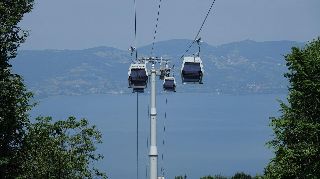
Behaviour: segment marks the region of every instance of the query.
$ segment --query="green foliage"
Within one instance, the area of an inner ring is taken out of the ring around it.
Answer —
[[[221,175],[213,175],[215,176],[208,175],[210,176],[206,176],[199,178],[202,179],[226,179],[228,178]]]
[[[37,118],[35,123],[30,123],[29,119],[28,112],[33,106],[29,102],[33,94],[27,91],[22,79],[19,75],[11,73],[11,67],[9,60],[16,57],[18,48],[25,40],[28,34],[18,26],[24,15],[32,10],[33,4],[33,0],[0,0],[0,178],[95,178],[99,177],[103,178],[107,178],[105,174],[101,172],[93,166],[93,162],[100,160],[103,156],[95,153],[96,149],[95,145],[101,142],[101,133],[93,126],[89,126],[88,121],[84,119],[77,121],[73,116],[64,121],[59,121],[52,123],[51,117],[41,117]]]
[[[320,134],[320,37],[318,39],[308,44],[304,49],[292,48],[292,52],[285,57],[289,71],[285,76],[290,81],[288,100],[289,105],[282,102],[280,103],[282,115],[278,118],[272,117],[270,122],[274,132],[274,139],[267,144],[275,150],[275,156],[266,168],[265,173],[267,178],[316,178],[320,176],[320,142],[319,138]]]
[[[252,179],[251,175],[247,174],[246,174],[243,172],[238,172],[230,179]]]
[[[264,176],[258,175],[257,175],[254,177],[251,176],[251,175],[243,173],[244,172],[238,172],[232,177],[228,177],[220,175],[216,175],[212,176],[211,175],[202,177],[199,179],[229,179],[227,178],[236,179],[253,179],[251,178],[256,179],[264,179]]]
[[[188,177],[186,175],[182,176],[182,175],[178,176],[175,176],[175,179],[186,179]]]
[[[18,24],[22,19],[25,13],[27,13],[31,11],[33,7],[33,0],[1,0],[0,3],[0,60],[0,70],[6,69],[10,66],[8,61],[16,56],[17,49],[20,45],[20,44],[24,42],[28,34],[27,32],[22,30],[18,25]]]
[[[215,174],[214,179],[226,179],[228,178],[221,175],[216,175]]]
[[[257,175],[252,178],[254,179],[265,179],[265,176],[263,175]]]
[[[24,143],[25,143],[23,150],[24,154],[22,169],[22,174],[19,178],[74,178],[95,178],[99,177],[103,178],[107,178],[105,174],[101,172],[92,166],[94,161],[97,161],[103,158],[103,156],[95,153],[96,149],[95,145],[101,143],[101,133],[97,130],[95,126],[89,126],[88,121],[84,119],[78,121],[73,117],[69,117],[67,120],[59,121],[53,123],[51,117],[39,117],[34,124],[30,124],[28,127],[28,132],[26,135]]]
[[[25,132],[25,128],[29,121],[27,111],[31,110],[31,105],[29,105],[29,99],[33,95],[27,91],[22,79],[19,75],[11,73],[9,60],[15,57],[17,49],[24,41],[27,34],[27,32],[23,31],[18,25],[24,14],[31,11],[33,4],[33,0],[1,0],[0,3],[0,178],[15,178],[19,172],[20,166],[20,162],[18,158],[23,138]]]
[[[17,157],[21,149],[21,146],[26,126],[29,122],[27,111],[29,111],[32,107],[29,103],[29,99],[32,95],[31,93],[27,92],[21,78],[17,75],[11,74],[9,70],[0,71],[1,80],[0,81],[0,178],[13,177],[17,174],[20,167],[20,163]]]

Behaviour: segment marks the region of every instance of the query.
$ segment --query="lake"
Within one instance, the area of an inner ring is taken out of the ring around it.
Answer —
[[[157,96],[158,128],[158,148],[159,156],[158,161],[159,175],[161,167],[164,169],[166,178],[174,179],[174,176],[186,174],[191,179],[197,179],[205,175],[220,174],[230,176],[239,171],[243,171],[252,175],[263,173],[263,169],[273,155],[270,149],[266,147],[265,143],[272,138],[272,131],[269,125],[269,116],[279,116],[279,104],[276,99],[285,99],[285,94],[245,95],[221,95],[206,93],[162,93]],[[103,133],[103,139],[104,143],[98,146],[98,151],[106,156],[99,164],[100,168],[106,171],[109,178],[114,179],[136,178],[136,94],[127,94],[119,95],[107,94],[105,95],[70,96],[58,96],[42,99],[37,107],[32,110],[32,116],[52,116],[56,119],[65,119],[71,115],[81,118],[87,118],[91,124],[97,125],[98,129]],[[146,168],[149,162],[147,144],[149,133],[149,125],[148,108],[150,101],[148,93],[139,95],[139,171],[140,179],[146,178]]]

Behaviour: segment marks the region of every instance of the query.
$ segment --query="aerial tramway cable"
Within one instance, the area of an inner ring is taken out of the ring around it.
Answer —
[[[139,179],[139,93],[137,92],[136,91],[137,95],[137,102],[136,106],[137,104],[137,109],[136,114],[137,112],[136,128],[136,161],[137,159],[136,163],[137,167],[136,165],[137,169],[137,179]]]
[[[137,179],[139,179],[139,93],[137,90],[136,103],[136,175]],[[134,47],[131,47],[131,57],[134,50],[135,52],[135,61],[137,61],[137,57],[138,57],[136,46],[137,44],[137,21],[136,4],[136,0],[134,0]]]
[[[137,13],[136,8],[136,0],[134,0],[134,14],[135,12],[134,21],[134,44],[135,52],[136,62],[138,57],[137,51],[137,47],[136,49],[137,45],[137,15],[136,11]]]
[[[186,54],[199,38],[200,32],[201,32],[208,17],[211,11],[216,0],[213,0],[213,1],[205,17],[205,18],[202,23],[199,30],[198,31],[198,32],[195,37],[191,44],[190,44],[184,53],[181,57],[180,59],[182,59]]]
[[[137,179],[139,179],[139,95],[137,90],[137,96],[136,100],[137,104],[136,119],[136,168]],[[137,64],[138,62],[138,53],[136,48],[137,44],[137,15],[136,4],[136,0],[134,0],[134,47],[130,47],[131,53],[132,58],[133,56],[133,52],[135,52],[135,60]],[[185,52],[181,57],[182,59],[185,55],[190,49],[194,44],[194,43],[198,41],[199,35],[202,30],[207,19],[211,11],[216,0],[213,0],[213,1],[201,25],[199,30],[191,44],[188,47]],[[159,22],[160,13],[161,5],[162,0],[159,0],[158,9],[157,13],[156,24],[154,32],[153,41],[151,51],[151,56],[152,56],[154,52],[154,48]],[[167,113],[165,112],[164,122],[163,127],[163,139],[162,143],[164,147],[165,144],[165,132],[166,130],[165,121],[167,117]],[[165,176],[164,161],[164,154],[162,153],[161,157],[163,165],[163,167],[161,167],[161,172],[163,176]],[[147,137],[147,147],[148,149],[149,142]],[[148,175],[148,173],[146,169],[146,178]],[[166,105],[168,102],[166,98],[166,100]],[[148,116],[150,117],[149,113]]]
[[[148,159],[147,161],[148,157],[147,156],[146,163],[146,174],[145,172],[146,176],[145,174],[146,179],[148,178]],[[148,152],[149,146],[149,138],[147,134],[146,137],[147,135],[146,140],[146,148]],[[148,119],[150,116],[150,107],[148,104],[147,109],[148,112],[147,113]]]
[[[156,21],[156,24],[154,32],[153,41],[151,51],[151,56],[153,56],[154,47],[156,38],[157,32],[159,21],[160,14],[161,4],[162,0],[159,0],[158,9]]]
[[[167,116],[167,112],[164,113],[163,126],[163,132],[162,130],[163,134],[162,144],[163,150],[161,156],[161,162],[162,160],[161,164],[162,162],[161,173],[164,178],[166,174],[165,165],[165,159],[164,155],[165,147],[166,141],[165,143],[166,135],[166,124]],[[168,104],[168,100],[166,97],[165,103],[166,105]]]

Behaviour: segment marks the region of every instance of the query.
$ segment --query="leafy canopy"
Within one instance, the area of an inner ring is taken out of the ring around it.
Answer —
[[[20,166],[20,161],[17,159],[21,148],[23,137],[25,132],[25,128],[29,121],[27,112],[31,109],[32,105],[29,104],[29,98],[33,95],[26,90],[26,89],[22,79],[19,75],[11,73],[11,66],[8,61],[16,56],[17,49],[24,41],[27,35],[27,32],[22,30],[18,25],[24,14],[31,11],[33,4],[33,0],[1,0],[0,3],[0,178],[15,178],[19,172]]]
[[[202,179],[226,179],[228,178],[221,175],[213,175],[215,176],[208,175],[210,176],[206,176],[199,178]]]
[[[30,123],[28,112],[34,106],[29,103],[32,98],[32,93],[27,91],[22,78],[17,74],[12,73],[11,69],[10,60],[16,57],[18,48],[25,40],[29,33],[21,29],[18,25],[24,15],[32,10],[33,4],[33,0],[0,0],[0,178],[95,178],[99,177],[106,178],[105,174],[94,168],[93,162],[102,159],[101,155],[95,153],[96,149],[95,145],[101,142],[101,133],[93,126],[89,126],[87,120],[83,119],[77,122],[73,116],[64,121],[52,122],[51,117],[38,117],[34,123]]]
[[[1,0],[0,3],[0,60],[0,69],[4,69],[10,67],[9,60],[16,57],[17,52],[17,48],[24,42],[26,37],[27,37],[28,33],[20,28],[18,24],[22,19],[24,15],[32,10],[33,6],[33,0]]]
[[[285,58],[289,71],[284,75],[290,82],[288,99],[288,104],[281,102],[281,116],[277,118],[273,117],[271,119],[271,123],[274,133],[274,139],[267,144],[274,149],[275,156],[266,168],[265,173],[268,178],[316,178],[320,176],[320,38],[307,44],[305,48],[301,49],[294,47],[290,54],[286,55]]]
[[[230,179],[252,179],[251,175],[247,174],[246,174],[243,172],[238,172]]]
[[[75,117],[70,117],[66,120],[64,120],[53,122],[51,117],[38,117],[36,122],[28,126],[28,133],[26,133],[24,151],[26,160],[23,160],[23,174],[19,178],[90,178],[96,178],[98,177],[107,178],[105,174],[101,172],[93,166],[93,162],[102,159],[102,155],[96,153],[96,144],[102,143],[101,138],[101,133],[97,130],[95,126],[89,126],[88,121],[84,119],[77,121]]]

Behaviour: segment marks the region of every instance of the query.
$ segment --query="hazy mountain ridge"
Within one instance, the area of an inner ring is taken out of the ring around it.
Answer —
[[[258,93],[269,93],[282,92],[286,91],[287,81],[283,78],[283,74],[286,70],[285,63],[283,55],[289,53],[292,46],[302,46],[304,43],[289,41],[257,42],[248,40],[217,46],[212,46],[206,43],[202,43],[201,48],[201,56],[205,66],[204,85],[182,85],[180,80],[181,56],[192,41],[179,39],[155,43],[155,48],[153,56],[164,56],[170,58],[175,66],[175,74],[178,83],[177,92],[206,92],[235,94]],[[114,93],[129,93],[132,91],[127,88],[127,74],[131,59],[129,51],[121,50],[109,47],[98,47],[82,50],[31,50],[21,51],[13,63],[14,69],[17,73],[22,74],[29,88],[36,93],[37,96],[43,97],[55,95],[72,95]],[[149,56],[151,53],[151,45],[138,48],[139,56]],[[190,49],[189,54],[197,52],[197,46],[195,45]]]

